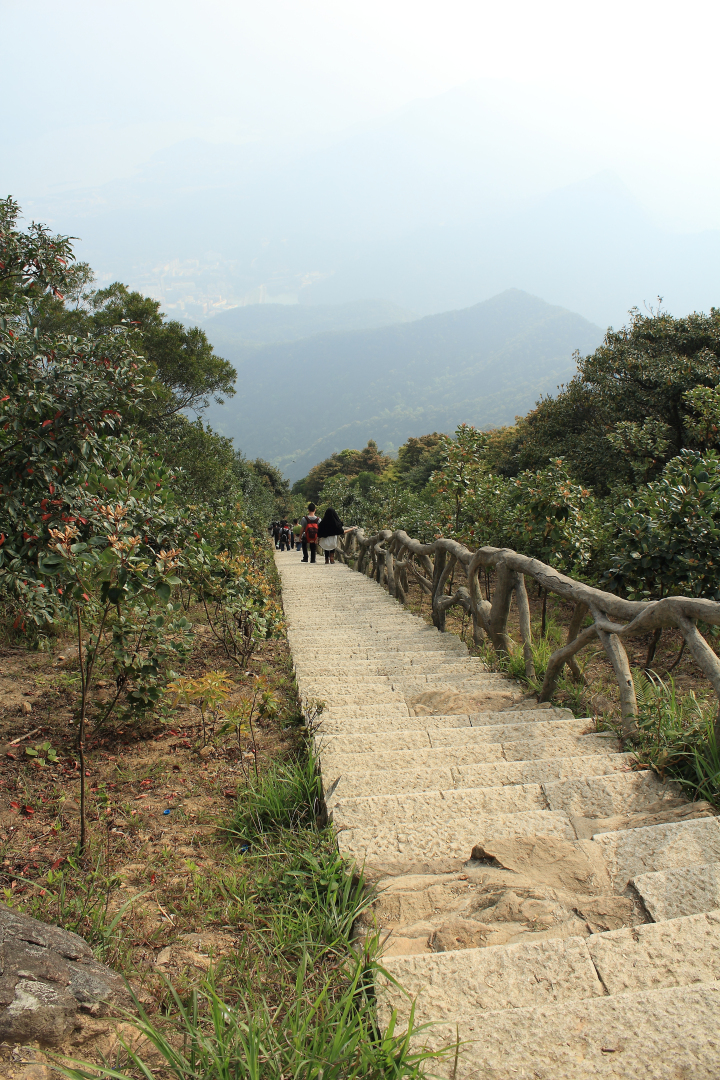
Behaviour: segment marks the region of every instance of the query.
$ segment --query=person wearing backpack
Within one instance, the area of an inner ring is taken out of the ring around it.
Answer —
[[[291,531],[287,521],[283,521],[280,534],[280,550],[291,550]]]
[[[308,514],[301,519],[301,524],[303,528],[302,538],[303,562],[308,562],[308,552],[310,556],[310,563],[316,563],[316,556],[318,535],[318,531],[320,520],[315,514],[315,503],[308,503]]]

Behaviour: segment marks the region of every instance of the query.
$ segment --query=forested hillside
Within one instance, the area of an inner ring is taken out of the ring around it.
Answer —
[[[374,330],[317,335],[296,342],[258,347],[254,352],[225,350],[238,368],[238,395],[223,407],[213,407],[209,413],[219,430],[240,440],[248,453],[269,459],[294,480],[304,475],[313,464],[333,452],[374,439],[381,448],[394,448],[424,430],[452,431],[462,421],[481,427],[506,424],[575,373],[574,351],[589,352],[602,340],[601,330],[579,316],[515,289],[494,298],[469,308]]]

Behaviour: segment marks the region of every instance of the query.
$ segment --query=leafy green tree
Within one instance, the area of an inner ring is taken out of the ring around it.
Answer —
[[[632,311],[629,325],[618,331],[608,331],[603,344],[590,357],[577,357],[578,375],[554,397],[543,398],[535,409],[513,427],[491,435],[488,449],[493,469],[506,476],[543,468],[551,459],[562,458],[577,481],[593,487],[598,494],[608,494],[616,484],[634,484],[656,478],[666,463],[684,448],[703,450],[718,446],[718,412],[713,396],[720,383],[720,310],[713,308],[708,315],[696,312],[679,319],[661,311],[647,316]]]
[[[307,476],[293,486],[293,492],[317,502],[325,483],[330,477],[339,476],[354,477],[365,471],[380,476],[391,466],[391,458],[379,451],[374,440],[369,440],[367,446],[361,451],[349,449],[334,453],[328,458],[320,462],[311,469]]]
[[[715,450],[703,455],[696,451],[686,450],[666,464],[660,479],[642,486],[616,509],[609,520],[613,534],[611,566],[607,574],[608,587],[637,600],[682,594],[720,600],[720,461]]]
[[[112,458],[124,450],[119,437],[123,424],[122,410],[131,411],[148,388],[126,335],[105,335],[92,340],[63,337],[49,339],[37,336],[21,313],[0,318],[0,507],[0,577],[16,596],[27,587],[51,526],[75,521],[91,469],[106,471]]]
[[[71,265],[74,260],[70,236],[52,235],[46,226],[32,222],[25,233],[17,227],[21,209],[16,201],[9,197],[0,201],[0,302],[12,305],[12,311],[26,311],[30,302],[48,294],[62,302],[63,292],[71,279]]]
[[[340,475],[333,476],[325,483],[317,503],[322,512],[330,505],[336,510],[346,526],[359,526],[371,534],[385,528],[406,530],[413,536],[426,541],[436,534],[430,528],[428,505],[422,497],[390,481],[372,484],[363,489],[359,482],[361,476],[371,477],[375,474],[364,473],[353,479]]]
[[[400,484],[412,491],[419,492],[423,490],[432,475],[442,464],[446,437],[436,432],[416,438],[412,436],[406,443],[399,447],[397,460],[393,467],[393,472]]]
[[[562,460],[558,459],[539,472],[525,471],[509,483],[512,496],[507,504],[505,532],[508,546],[529,555],[533,555],[569,575],[581,573],[592,567],[595,571],[607,536],[602,524],[602,508],[589,489],[577,484],[570,475]]]
[[[197,327],[188,328],[178,321],[168,320],[160,310],[160,303],[128,288],[116,281],[107,288],[90,293],[88,321],[94,333],[108,332],[113,326],[130,325],[142,335],[136,350],[153,365],[153,373],[168,393],[155,399],[157,403],[150,411],[149,421],[156,426],[164,420],[183,411],[202,412],[213,399],[222,403],[223,396],[234,396],[235,369],[229,362],[216,355],[203,330]]]
[[[457,428],[454,439],[444,436],[439,446],[442,456],[442,463],[433,476],[431,491],[440,503],[439,514],[444,520],[446,529],[454,535],[461,534],[466,504],[474,489],[474,484],[480,474],[485,473],[484,456],[488,439],[487,435],[468,425],[462,424]]]
[[[198,503],[206,500],[235,499],[238,492],[238,481],[235,467],[236,451],[231,439],[217,433],[200,418],[191,420],[182,414],[167,419],[160,432],[146,434],[146,442],[173,472],[175,497],[181,502]]]

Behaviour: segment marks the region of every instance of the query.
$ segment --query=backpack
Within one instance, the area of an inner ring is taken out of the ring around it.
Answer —
[[[282,530],[282,536],[284,540],[288,543],[290,542],[290,531],[289,527],[284,527]]]
[[[309,517],[305,528],[305,533],[306,541],[313,544],[317,542],[318,536],[319,519],[316,516],[311,519]]]

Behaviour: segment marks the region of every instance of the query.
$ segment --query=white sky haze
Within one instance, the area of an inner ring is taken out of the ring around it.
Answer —
[[[77,232],[105,274],[134,272],[112,266],[111,236],[91,220],[92,212],[147,203],[147,192],[139,187],[153,171],[185,194],[204,185],[202,152],[181,150],[192,139],[219,149],[206,169],[227,182],[258,153],[282,175],[282,162],[299,161],[314,153],[348,164],[373,132],[376,140],[364,207],[361,184],[347,206],[348,237],[355,223],[375,220],[381,234],[396,213],[373,188],[385,160],[377,147],[386,138],[388,163],[398,131],[420,163],[417,190],[395,194],[398,220],[428,192],[428,221],[408,218],[407,229],[443,224],[477,192],[478,201],[500,213],[510,199],[520,205],[603,173],[614,175],[657,227],[683,234],[720,229],[720,140],[718,136],[720,5],[705,2],[521,0],[363,0],[113,0],[0,0],[3,99],[0,188],[60,231]],[[142,256],[143,267],[184,257],[161,240]],[[406,185],[416,165],[401,176],[397,162],[388,166],[387,187]],[[334,265],[322,266],[308,255],[306,273],[334,273]],[[447,166],[446,195],[437,194],[436,172]],[[257,211],[257,201],[237,210],[244,223]],[[286,195],[278,194],[277,217],[289,216]],[[167,232],[184,227],[167,216]],[[219,244],[208,234],[208,250]]]
[[[496,79],[555,92],[573,121],[572,142],[599,141],[608,162],[656,214],[664,208],[680,228],[720,227],[717,47],[720,7],[712,3],[616,2],[489,2],[478,0],[369,0],[361,4],[335,0],[202,1],[137,0],[66,2],[2,0],[5,96],[15,102],[9,116],[4,110],[4,186],[35,193],[52,184],[99,182],[129,173],[157,149],[193,135],[216,141],[270,140],[326,133],[376,118],[410,103],[479,79]],[[535,122],[552,126],[555,117],[545,114]]]

